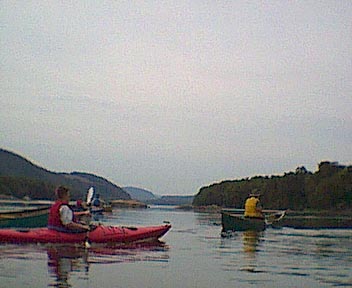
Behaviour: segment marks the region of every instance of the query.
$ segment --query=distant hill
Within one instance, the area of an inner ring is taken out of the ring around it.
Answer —
[[[123,187],[123,191],[124,190],[130,194],[131,198],[148,204],[157,205],[191,205],[194,198],[194,196],[160,196],[156,195],[149,191],[144,189],[133,187]]]
[[[36,165],[19,155],[0,148],[0,194],[21,198],[27,196],[33,199],[43,199],[54,200],[54,188],[59,185],[64,185],[70,188],[72,199],[84,198],[89,187],[93,186],[103,199],[107,200],[116,199],[122,199],[127,200],[131,199],[130,195],[113,183],[102,177],[87,173],[78,172],[68,173],[60,173],[52,172]]]
[[[168,196],[161,196],[160,198],[147,201],[148,204],[161,205],[191,205],[193,201],[194,197],[194,196],[173,196],[166,195]]]
[[[127,186],[129,187],[123,187],[122,189],[128,193],[131,197],[133,199],[144,202],[147,201],[158,199],[159,197],[155,195],[151,192],[147,190],[135,187]]]

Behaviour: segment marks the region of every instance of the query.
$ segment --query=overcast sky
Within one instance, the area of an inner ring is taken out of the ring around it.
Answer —
[[[303,165],[312,172],[317,171],[317,164],[322,160],[336,161],[349,166],[352,162],[352,1],[188,1],[0,1],[0,59],[1,63],[0,100],[0,147],[20,154],[36,164],[56,172],[80,171],[93,173],[106,178],[120,186],[134,186],[147,189],[157,194],[196,194],[200,187],[224,180],[263,175],[282,174]]]

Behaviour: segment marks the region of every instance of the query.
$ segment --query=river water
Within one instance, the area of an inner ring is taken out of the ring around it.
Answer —
[[[315,287],[352,287],[352,230],[321,230],[269,229],[262,233],[244,232],[234,233],[225,238],[221,237],[220,215],[216,213],[201,213],[177,210],[170,207],[155,206],[145,210],[114,210],[112,214],[103,216],[99,221],[108,225],[158,225],[165,221],[170,221],[173,227],[163,238],[163,243],[154,246],[116,248],[94,247],[88,250],[78,246],[44,245],[20,245],[0,244],[0,287],[149,287],[153,288],[178,287]]]

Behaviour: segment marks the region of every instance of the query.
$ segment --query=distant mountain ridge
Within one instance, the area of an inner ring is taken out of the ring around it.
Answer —
[[[191,205],[194,198],[194,196],[188,196],[168,195],[162,196],[156,195],[153,193],[147,190],[135,187],[123,187],[123,191],[124,190],[130,194],[133,200],[134,199],[148,204],[157,205]]]
[[[159,197],[147,190],[140,188],[129,186],[125,187],[122,187],[122,189],[128,193],[131,197],[132,199],[144,202],[147,201],[158,199]]]
[[[80,172],[64,173],[53,172],[38,166],[21,156],[17,154],[4,149],[0,149],[0,194],[9,195],[19,198],[23,198],[24,196],[28,196],[33,199],[46,199],[50,200],[54,199],[54,188],[59,185],[64,185],[69,187],[71,192],[71,199],[85,199],[86,192],[92,185],[104,200],[118,199],[128,200],[132,198],[122,188],[102,177],[93,174]]]
[[[161,205],[191,205],[193,201],[194,197],[195,196],[189,195],[185,196],[171,195],[165,195],[167,196],[162,196],[159,198],[152,200],[147,201],[148,204]]]

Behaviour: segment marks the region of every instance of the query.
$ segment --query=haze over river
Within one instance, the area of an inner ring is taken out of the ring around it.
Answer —
[[[201,213],[175,210],[171,207],[153,206],[148,210],[114,210],[112,214],[103,216],[99,221],[108,225],[160,225],[164,220],[170,221],[173,227],[163,238],[164,243],[147,247],[117,248],[93,247],[87,250],[81,247],[52,245],[0,245],[0,287],[147,287],[155,288],[178,287],[309,287],[352,287],[352,230],[321,230],[269,229],[262,233],[238,232],[227,238],[221,238],[220,213]]]

